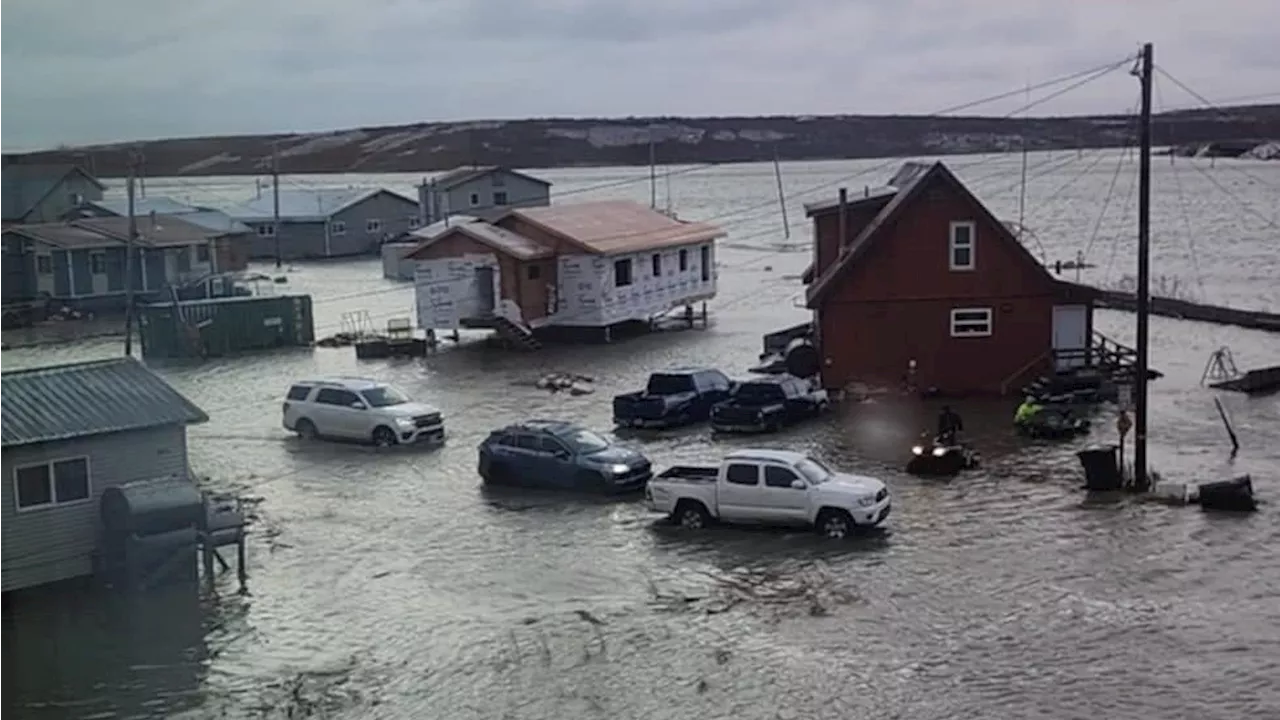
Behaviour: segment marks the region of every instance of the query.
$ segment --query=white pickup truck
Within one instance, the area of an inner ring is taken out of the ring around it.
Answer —
[[[857,527],[873,527],[883,522],[890,512],[891,502],[884,482],[875,478],[834,472],[818,461],[798,452],[761,449],[744,449],[725,456],[719,467],[673,466],[650,480],[646,489],[646,499],[651,510],[666,514],[677,524],[686,528],[701,528],[715,521],[738,524],[787,525],[810,526],[828,538],[844,538]]]

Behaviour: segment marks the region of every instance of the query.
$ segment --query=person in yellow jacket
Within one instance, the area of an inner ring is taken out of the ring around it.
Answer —
[[[1033,421],[1042,408],[1035,400],[1033,396],[1026,396],[1018,408],[1015,414],[1014,423],[1021,426],[1029,424]]]

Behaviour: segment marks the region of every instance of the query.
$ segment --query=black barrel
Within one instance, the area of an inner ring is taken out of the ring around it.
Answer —
[[[1085,489],[1091,491],[1111,491],[1123,489],[1123,478],[1118,461],[1118,447],[1113,445],[1097,448],[1092,448],[1080,451],[1077,455],[1085,472]]]
[[[1250,476],[1244,475],[1230,480],[1201,484],[1199,488],[1199,502],[1202,509],[1235,512],[1251,512],[1257,509]]]
[[[191,481],[185,478],[177,477],[131,482],[104,490],[101,500],[101,514],[107,536],[152,535],[201,526],[204,518],[203,498]]]
[[[785,367],[788,373],[798,378],[810,378],[818,375],[820,368],[820,360],[818,350],[808,338],[795,338],[788,343],[783,353]]]

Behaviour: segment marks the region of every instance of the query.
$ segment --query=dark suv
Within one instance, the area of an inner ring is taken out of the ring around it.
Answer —
[[[651,462],[639,452],[618,445],[601,435],[571,423],[553,420],[533,420],[494,430],[479,446],[479,473],[487,484],[570,490],[611,494],[642,490],[652,475]]]

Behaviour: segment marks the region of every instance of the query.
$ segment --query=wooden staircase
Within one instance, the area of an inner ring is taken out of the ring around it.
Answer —
[[[1136,367],[1137,351],[1094,332],[1090,347],[1076,350],[1053,350],[1050,355],[1055,369],[1051,372],[1038,377],[1023,389],[1024,393],[1045,400],[1075,397],[1082,401],[1096,401],[1114,400],[1119,396],[1118,387],[1133,383]],[[1149,370],[1149,379],[1160,377],[1160,373]]]
[[[502,339],[512,347],[527,351],[535,351],[541,349],[542,345],[534,335],[533,331],[526,326],[514,322],[500,315],[494,315],[493,320],[494,328]]]

